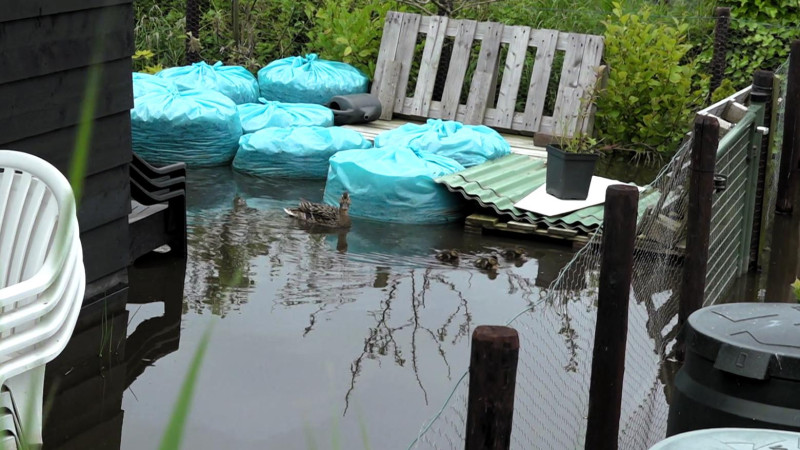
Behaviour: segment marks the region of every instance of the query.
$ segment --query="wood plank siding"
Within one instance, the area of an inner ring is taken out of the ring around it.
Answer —
[[[115,284],[126,283],[129,238],[127,217],[130,209],[129,163],[131,159],[130,110],[132,106],[131,56],[134,50],[133,29],[133,9],[131,0],[5,0],[0,12],[0,128],[0,148],[23,151],[43,157],[66,174],[71,159],[90,62],[95,61],[101,65],[101,78],[84,189],[78,213],[87,277],[87,299],[107,291]]]

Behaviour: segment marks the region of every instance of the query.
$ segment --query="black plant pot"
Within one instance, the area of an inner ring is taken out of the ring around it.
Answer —
[[[562,200],[583,200],[587,198],[597,160],[599,155],[595,154],[582,154],[566,152],[556,145],[551,144],[546,146],[547,153],[546,192]]]

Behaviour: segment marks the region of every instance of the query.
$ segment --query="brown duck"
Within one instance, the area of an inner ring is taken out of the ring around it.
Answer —
[[[333,228],[347,228],[351,226],[351,220],[348,214],[349,207],[351,203],[348,192],[344,192],[340,198],[339,207],[332,206],[325,204],[313,203],[305,200],[301,200],[298,207],[294,208],[285,208],[284,211],[289,215],[310,224]]]

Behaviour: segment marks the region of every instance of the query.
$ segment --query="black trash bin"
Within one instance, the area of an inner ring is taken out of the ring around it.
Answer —
[[[380,117],[382,111],[381,104],[376,96],[364,93],[362,94],[352,94],[332,97],[327,106],[333,111],[334,117],[334,125],[338,125],[365,123],[376,120]]]
[[[675,378],[667,428],[667,436],[693,430],[724,427],[761,428],[800,431],[800,305],[780,303],[737,303],[706,307],[690,315],[685,331],[686,350],[684,364]]]

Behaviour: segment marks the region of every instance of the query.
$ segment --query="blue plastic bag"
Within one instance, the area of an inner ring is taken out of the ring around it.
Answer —
[[[228,164],[234,157],[242,131],[236,107],[232,100],[220,93],[208,90],[192,90],[180,91],[173,88],[165,92],[153,92],[135,98],[131,116],[133,148],[142,158],[156,165],[184,162],[191,167],[202,167]]]
[[[454,159],[465,167],[469,167],[510,154],[510,146],[500,134],[487,126],[479,125],[465,125],[459,122],[436,119],[430,119],[424,124],[415,124],[409,123],[392,130],[381,133],[374,138],[375,147],[406,145],[417,150],[429,152]]]
[[[169,80],[160,78],[150,74],[135,72],[132,73],[133,84],[133,96],[134,98],[154,92],[166,92],[172,89],[177,89],[174,83]]]
[[[221,93],[227,96],[237,104],[250,103],[256,102],[259,96],[258,81],[246,68],[239,66],[224,66],[221,61],[211,65],[204,62],[198,62],[187,66],[174,67],[163,70],[157,73],[158,77],[173,81],[180,90],[195,89],[210,89]]]
[[[268,100],[295,103],[305,103],[326,104],[333,96],[367,92],[368,77],[354,67],[344,63],[319,59],[316,54],[309,54],[304,57],[289,57],[274,61],[258,71],[258,80],[261,96]]]
[[[252,175],[270,177],[313,178],[324,179],[328,172],[328,161],[331,156],[343,150],[368,149],[372,144],[356,131],[337,127],[293,127],[291,128],[267,128],[251,134],[246,134],[239,140],[239,149],[233,162],[233,168],[238,171]]]
[[[342,151],[331,157],[324,197],[324,202],[336,206],[343,191],[348,191],[352,200],[350,214],[355,217],[367,218],[380,221],[414,224],[429,223],[442,223],[457,220],[462,217],[463,199],[447,191],[445,187],[434,182],[435,178],[463,170],[463,166],[453,159],[425,152],[416,151],[407,147],[386,147],[365,152]]]
[[[261,103],[248,103],[237,106],[244,133],[251,133],[269,127],[315,126],[328,127],[333,126],[333,111],[327,107],[315,104],[285,103],[270,101],[260,98]]]

